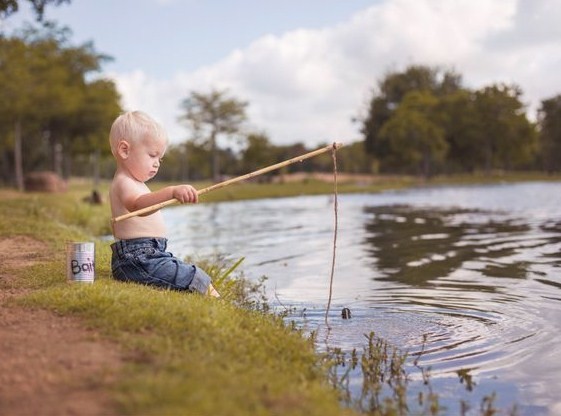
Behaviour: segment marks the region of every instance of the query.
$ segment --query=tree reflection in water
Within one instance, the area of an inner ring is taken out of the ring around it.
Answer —
[[[532,264],[516,256],[521,248],[526,249],[559,242],[561,238],[558,232],[543,235],[538,238],[528,236],[533,227],[530,223],[503,213],[463,209],[432,209],[401,205],[364,207],[369,219],[365,224],[366,232],[366,243],[378,269],[385,276],[377,280],[397,282],[415,286],[431,285],[434,280],[449,275],[460,267],[491,277],[526,278]],[[494,291],[494,286],[481,285],[480,291]],[[549,224],[544,231],[553,231],[560,224]]]

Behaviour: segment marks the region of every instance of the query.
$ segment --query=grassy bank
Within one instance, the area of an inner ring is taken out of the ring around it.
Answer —
[[[99,329],[104,336],[117,343],[126,353],[126,363],[112,392],[119,414],[240,414],[341,414],[337,393],[327,385],[324,370],[309,340],[283,323],[282,319],[262,311],[259,302],[249,303],[246,292],[245,306],[239,306],[237,289],[225,281],[217,283],[227,299],[220,300],[116,282],[109,278],[110,249],[107,242],[96,241],[96,282],[92,285],[66,282],[64,245],[66,241],[93,240],[91,231],[104,227],[100,223],[109,219],[106,206],[92,206],[82,202],[83,190],[78,187],[63,195],[19,195],[10,191],[0,191],[0,239],[24,235],[45,243],[47,248],[39,264],[2,271],[16,277],[8,282],[0,282],[0,290],[26,288],[32,290],[22,301],[26,306],[47,308],[61,314],[81,317],[86,325]],[[226,270],[227,266],[214,267],[216,278]]]

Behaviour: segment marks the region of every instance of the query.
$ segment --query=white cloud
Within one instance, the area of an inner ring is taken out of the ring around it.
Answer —
[[[139,70],[128,74],[113,74],[127,108],[141,108],[151,113],[166,125],[173,140],[187,137],[187,130],[178,125],[179,103],[191,90],[208,91],[212,88],[228,88],[233,97],[249,101],[248,114],[252,123],[257,129],[266,131],[274,143],[285,144],[301,140],[311,146],[335,140],[346,142],[359,139],[358,126],[352,124],[351,119],[363,110],[372,90],[388,70],[401,70],[411,64],[438,65],[454,69],[463,75],[466,86],[477,88],[495,82],[515,82],[521,86],[533,112],[541,100],[561,92],[561,81],[557,75],[561,69],[561,24],[561,5],[555,0],[387,0],[355,14],[350,20],[319,30],[296,29],[281,36],[268,35],[257,39],[246,48],[233,51],[220,61],[192,72],[179,72],[170,80],[151,79]]]
[[[113,73],[108,75],[116,82],[119,91],[122,97],[122,105],[125,110],[141,110],[150,114],[161,123],[165,126],[171,139],[176,142],[187,137],[187,131],[179,125],[177,119],[180,115],[179,102],[188,95],[189,88],[182,88],[181,83],[175,79],[167,80],[161,80],[150,78],[140,69],[131,73]]]

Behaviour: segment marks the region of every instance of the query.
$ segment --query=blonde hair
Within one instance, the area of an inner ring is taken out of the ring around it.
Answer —
[[[119,142],[123,140],[132,143],[140,142],[146,138],[162,139],[168,142],[167,134],[164,128],[149,115],[141,111],[130,111],[122,114],[114,121],[111,128],[109,138],[112,152],[115,157]]]

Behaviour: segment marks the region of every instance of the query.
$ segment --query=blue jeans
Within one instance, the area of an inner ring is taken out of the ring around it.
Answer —
[[[134,282],[153,286],[179,290],[184,290],[206,294],[211,281],[210,277],[202,270],[194,265],[186,263],[175,257],[170,253],[165,251],[167,246],[167,238],[135,238],[137,239],[121,240],[111,244],[112,252],[111,268],[113,277],[117,280]]]

